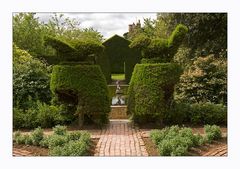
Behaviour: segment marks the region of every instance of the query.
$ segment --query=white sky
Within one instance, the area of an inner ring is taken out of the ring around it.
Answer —
[[[156,19],[156,13],[63,13],[65,17],[68,17],[77,19],[81,23],[80,27],[83,28],[87,28],[92,27],[103,35],[106,39],[114,35],[115,34],[117,34],[121,36],[126,32],[128,32],[128,25],[133,23],[134,21],[136,24],[137,20],[141,20],[141,24],[143,24],[143,18],[147,18]],[[47,22],[52,14],[54,13],[37,13],[36,16],[40,18],[38,19],[41,21]]]

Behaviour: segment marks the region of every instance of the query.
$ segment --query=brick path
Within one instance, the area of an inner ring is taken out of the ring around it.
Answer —
[[[31,152],[17,148],[13,148],[13,156],[30,156],[33,154]]]
[[[129,120],[110,120],[110,123],[108,127],[102,131],[99,141],[96,147],[95,154],[95,156],[148,156],[144,143],[141,137],[140,131],[133,127]]]
[[[202,156],[227,156],[227,145],[223,145],[225,146],[222,146],[205,154]]]

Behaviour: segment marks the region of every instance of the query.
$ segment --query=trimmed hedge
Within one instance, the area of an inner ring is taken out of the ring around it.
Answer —
[[[220,104],[208,103],[210,102],[207,103],[197,103],[193,104],[183,103],[174,103],[171,107],[171,108],[164,118],[166,123],[169,124],[185,124],[200,125],[204,125],[208,124],[213,125],[213,124],[222,125],[227,125],[227,106]]]
[[[105,52],[100,55],[99,56],[96,61],[97,64],[100,65],[102,71],[105,77],[108,84],[111,83],[111,71],[110,62],[108,56],[108,54],[107,56]]]
[[[125,79],[128,83],[130,81],[132,72],[133,72],[133,69],[136,63],[139,63],[140,59],[140,52],[136,50],[132,49],[129,48],[130,41],[127,40],[122,37],[118,36],[119,35],[114,35],[114,36],[106,40],[103,44],[105,47],[105,52],[104,50],[105,55],[109,58],[109,61],[111,69],[111,73],[117,73],[115,74],[121,73],[125,73]]]
[[[88,40],[75,40],[70,42],[66,42],[60,39],[47,36],[49,37],[45,37],[45,45],[48,45],[52,47],[56,50],[56,54],[58,58],[56,58],[57,61],[64,62],[76,62],[90,60],[93,62],[96,62],[97,57],[103,52],[104,48],[105,47],[101,44],[97,42]],[[52,59],[51,62],[53,62],[54,57],[50,58]]]
[[[106,40],[103,44],[105,47],[105,53],[108,57],[110,62],[111,72],[112,73],[116,73],[116,74],[120,73],[124,73],[124,62],[126,55],[130,55],[129,54],[128,46],[130,43],[131,42],[117,35],[114,35],[114,36]]]
[[[77,65],[73,66],[65,65],[57,65],[53,67],[51,82],[50,87],[52,92],[57,95],[60,101],[73,104],[77,106],[77,113],[82,115],[87,116],[93,120],[97,123],[102,124],[108,122],[108,114],[110,111],[110,102],[107,85],[106,81],[102,72],[98,65]]]
[[[128,46],[131,48],[135,48],[142,52],[142,58],[147,58],[144,61],[145,64],[148,61],[153,62],[153,60],[148,60],[154,58],[158,58],[155,63],[164,62],[171,62],[178,49],[182,42],[188,30],[186,26],[179,24],[172,33],[170,37],[167,39],[163,39],[159,38],[151,39],[149,38],[145,35],[139,35],[139,37],[135,38],[131,44]]]
[[[135,67],[128,91],[128,113],[132,113],[134,121],[141,123],[144,122],[149,122],[153,121],[162,123],[164,115],[169,107],[172,101],[174,89],[174,86],[179,80],[180,75],[182,71],[179,65],[171,63],[161,63],[157,64],[137,64]]]
[[[126,56],[125,59],[125,80],[128,84],[130,82],[134,68],[137,63],[140,63],[140,57],[141,53],[135,49],[129,49],[128,47],[128,50],[130,50],[130,55]]]

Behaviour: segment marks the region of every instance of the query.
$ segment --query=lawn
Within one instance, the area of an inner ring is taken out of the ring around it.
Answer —
[[[112,74],[111,76],[112,80],[125,80],[125,74]]]

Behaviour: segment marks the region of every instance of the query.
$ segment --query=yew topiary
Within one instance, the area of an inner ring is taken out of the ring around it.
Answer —
[[[172,33],[170,37],[168,39],[164,39],[160,38],[151,39],[145,35],[142,34],[135,38],[131,44],[130,43],[130,48],[135,48],[141,51],[142,53],[142,58],[144,58],[148,60],[145,60],[145,62],[149,60],[148,59],[157,58],[159,59],[155,59],[156,63],[163,62],[171,62],[178,49],[182,42],[188,30],[186,26],[179,24]],[[154,60],[150,60],[148,61],[152,62]]]
[[[99,65],[94,65],[98,59],[98,57],[102,55],[104,49],[103,45],[96,42],[86,40],[73,40],[69,42],[65,42],[61,40],[47,36],[46,41],[46,45],[50,45],[55,48],[60,59],[59,60],[58,65],[53,66],[50,86],[51,90],[57,97],[59,101],[66,104],[70,104],[75,106],[76,110],[76,114],[79,115],[79,124],[80,128],[83,125],[85,117],[100,125],[107,123],[108,119],[108,114],[110,111],[110,101],[107,87],[107,83],[105,78],[101,70]]]
[[[77,109],[77,113],[80,117],[80,125],[82,125],[84,116],[87,116],[95,122],[99,124],[107,123],[108,118],[108,114],[110,111],[110,102],[108,94],[107,84],[103,74],[99,66],[97,65],[77,65],[73,66],[67,65],[57,65],[53,67],[51,82],[51,91],[56,94],[60,101],[70,104],[76,105]]]
[[[167,116],[166,114],[170,108],[173,99],[174,87],[179,80],[182,70],[179,65],[171,62],[187,31],[187,28],[183,25],[178,25],[173,32],[169,39],[160,39],[162,38],[151,39],[143,35],[141,35],[134,40],[130,45],[130,47],[140,50],[142,53],[142,57],[141,64],[135,65],[134,71],[131,79],[130,84],[128,91],[128,113],[132,115],[134,121],[139,123],[152,122],[156,122],[162,125],[164,117]]]

